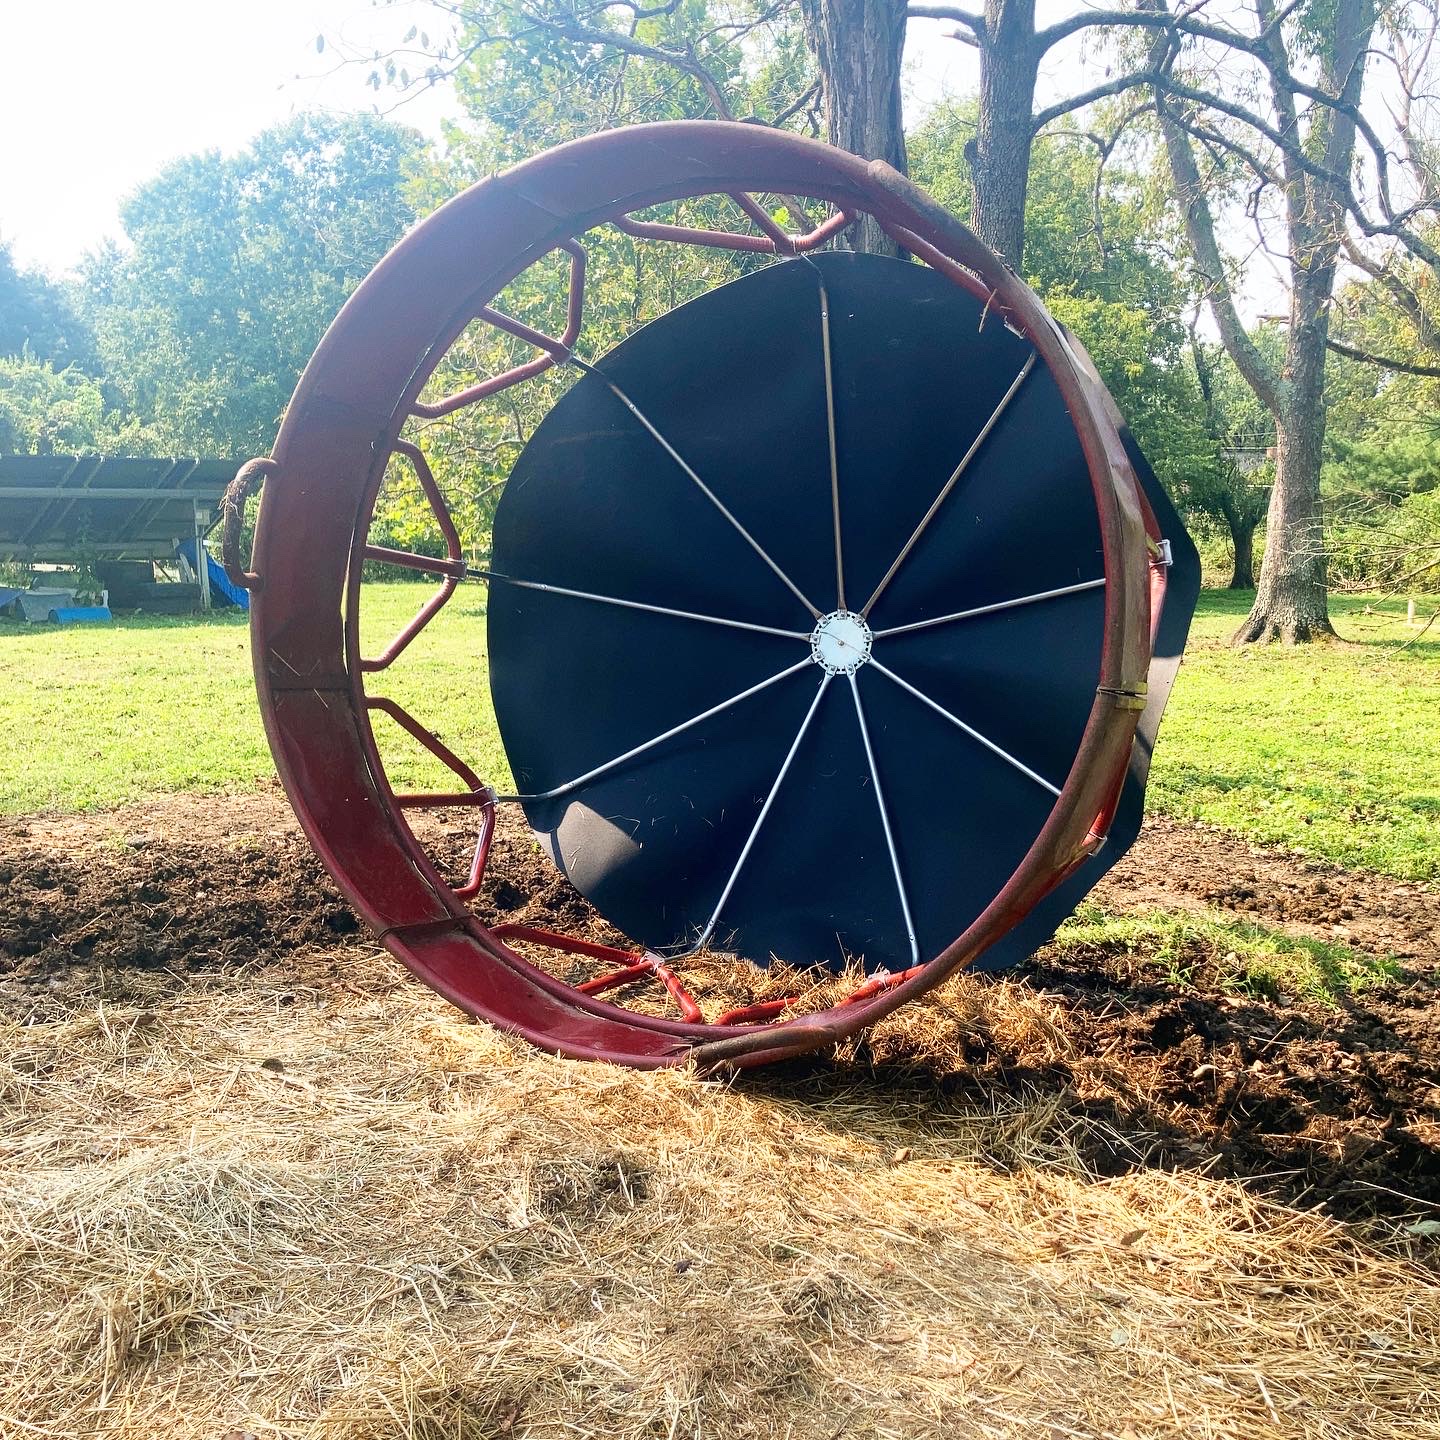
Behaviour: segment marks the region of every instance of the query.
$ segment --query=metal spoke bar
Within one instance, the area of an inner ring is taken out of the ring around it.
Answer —
[[[761,231],[771,240],[774,251],[778,254],[793,256],[796,252],[793,238],[777,224],[763,206],[746,192],[729,192],[731,197]]]
[[[1062,791],[1057,787],[1005,750],[877,660],[872,655],[869,665],[961,730],[985,748],[1005,761],[1054,796],[1058,797]]]
[[[810,642],[810,633],[785,629],[615,597],[534,581],[523,580],[498,572],[472,567],[467,572],[467,577],[552,594],[732,628]]]
[[[463,549],[450,512],[427,461],[418,446],[406,441],[396,441],[395,451],[410,461],[445,542],[447,561],[463,563]],[[460,576],[446,573],[439,590],[428,599],[379,656],[373,659],[361,659],[358,666],[362,672],[375,672],[387,669],[420,632],[450,599],[458,585]]]
[[[623,404],[702,493],[751,547],[757,555],[803,605],[817,621],[823,614],[805,595],[717,495],[677,452],[625,392],[601,370],[572,356],[571,362],[587,373],[596,375]]]
[[[609,961],[621,968],[574,986],[581,994],[596,995],[640,981],[657,980],[664,984],[688,1023],[703,1023],[703,1012],[675,973],[657,956],[650,952],[633,952],[517,923],[509,922],[492,927],[491,934],[499,939],[524,941],[560,952]]]
[[[1108,582],[1102,577],[1097,579],[972,608],[946,615],[873,632],[876,639],[900,635],[935,626],[1024,606],[1038,602],[1104,587]]]
[[[820,703],[833,676],[827,673],[821,682],[757,817],[710,917],[698,938],[686,953],[692,954],[704,949],[713,935],[723,910],[751,852],[778,793],[818,709]]]
[[[586,252],[574,239],[566,239],[558,246],[572,256],[565,331],[559,339],[547,336],[487,305],[481,308],[476,317],[503,331],[534,345],[544,353],[535,358],[432,403],[414,401],[410,413],[428,419],[442,418],[465,406],[536,376],[565,361],[579,335],[582,323],[586,266]]]
[[[731,232],[715,231],[660,222],[637,220],[631,214],[616,218],[614,224],[623,232],[632,236],[743,252],[801,254],[819,247],[854,221],[854,215],[848,210],[838,210],[809,233],[801,236],[790,236],[774,224],[773,220],[749,195],[742,192],[722,192],[729,194],[765,233],[757,236]]]
[[[725,1011],[716,1017],[713,1023],[719,1026],[765,1023],[776,1018],[797,1001],[798,997],[791,996],[773,1000],[755,1002]]]
[[[837,610],[847,609],[845,594],[838,468],[838,455],[834,395],[830,322],[828,291],[819,267],[810,262],[817,275],[819,292],[825,393],[837,588]]]
[[[390,564],[417,571],[461,579],[466,578],[467,568],[462,560],[443,559],[366,543],[361,553],[364,559]]]
[[[417,720],[397,702],[389,698],[366,695],[365,700],[366,709],[384,712],[422,746],[445,765],[470,788],[466,793],[437,795],[423,794],[396,796],[398,803],[416,808],[435,808],[442,805],[450,805],[494,803],[495,796],[474,771],[434,734]]]
[[[496,824],[497,811],[493,791],[482,809],[481,824],[476,846],[465,884],[454,888],[454,892],[459,899],[471,899],[481,891]]]
[[[918,974],[925,969],[924,964],[918,964],[901,972],[874,975],[849,994],[836,1002],[836,1009],[860,1003],[901,984]]]
[[[387,668],[450,599],[459,583],[454,576],[445,576],[438,590],[433,594],[379,656],[372,659],[361,658],[359,667],[362,672],[377,672]]]
[[[570,345],[563,339],[557,340],[513,317],[507,315],[489,306],[484,306],[478,312],[478,317],[505,333],[520,339],[545,352],[557,363],[564,363],[569,357]]]
[[[1025,339],[1027,332],[1004,302],[997,299],[997,290],[985,280],[977,270],[946,255],[909,229],[880,220],[880,226],[901,249],[913,255],[972,295],[986,300],[981,319],[981,329],[992,310],[1012,332]]]
[[[967,468],[1034,367],[1037,356],[1033,350],[1021,369],[941,490],[860,612],[863,616],[867,616],[915,546]]]
[[[918,964],[920,960],[918,940],[901,868],[890,819],[884,799],[880,776],[859,692],[856,674],[852,671],[848,676],[849,683],[891,864],[908,939],[912,964]]]
[[[632,965],[574,986],[581,993],[595,995],[643,980],[659,980],[676,1002],[685,1020],[690,1023],[704,1023],[704,1013],[672,969],[657,956],[647,953]]]
[[[396,702],[387,698],[366,696],[366,708],[387,714],[420,744],[456,774],[470,789],[464,792],[445,792],[395,793],[393,798],[401,808],[429,809],[479,806],[482,812],[479,833],[466,881],[453,889],[458,898],[469,899],[480,892],[496,825],[496,794],[447,746]]]
[[[400,808],[429,809],[475,807],[484,807],[504,797],[492,796],[485,791],[457,791],[453,792],[396,792],[394,797]]]
[[[515,922],[504,922],[491,927],[491,934],[497,938],[521,940],[566,953],[602,960],[628,967],[635,967],[643,958],[643,952],[636,952]]]
[[[591,770],[563,784],[543,792],[508,794],[497,797],[504,802],[542,801],[559,798],[753,696],[811,665],[809,655],[795,664],[740,692]]]

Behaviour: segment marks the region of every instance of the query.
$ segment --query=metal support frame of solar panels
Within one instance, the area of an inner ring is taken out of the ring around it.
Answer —
[[[235,461],[207,458],[46,455],[0,455],[0,561],[71,564],[96,558],[111,560],[173,560],[178,540],[194,536],[197,558],[218,515],[220,498],[235,468]],[[202,609],[211,608],[208,567],[196,564]]]

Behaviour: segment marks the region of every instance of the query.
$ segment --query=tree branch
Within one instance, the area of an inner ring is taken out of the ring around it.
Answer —
[[[908,18],[929,18],[951,20],[967,27],[978,39],[986,34],[986,24],[983,16],[966,11],[954,6],[944,5],[909,4],[906,11]]]
[[[808,109],[818,97],[821,89],[821,82],[817,79],[800,96],[797,100],[776,115],[766,123],[778,128],[802,111]]]
[[[1170,93],[1216,109],[1252,127],[1284,151],[1286,160],[1297,172],[1292,180],[1302,192],[1309,177],[1333,186],[1367,235],[1392,235],[1413,253],[1440,270],[1440,251],[1409,228],[1407,222],[1417,214],[1436,210],[1440,198],[1429,196],[1398,214],[1391,198],[1388,149],[1361,110],[1355,95],[1333,94],[1294,75],[1277,40],[1282,24],[1303,0],[1292,0],[1277,11],[1267,4],[1256,6],[1263,27],[1256,36],[1199,21],[1189,12],[1173,15],[1165,11],[1095,10],[1074,15],[1037,33],[1036,44],[1042,52],[1065,38],[1089,27],[1145,28],[1194,39],[1209,40],[1258,60],[1269,76],[1285,124],[1278,130],[1238,104],[1170,81]],[[1287,138],[1297,95],[1354,125],[1364,139],[1375,168],[1377,196],[1384,223],[1378,225],[1366,218],[1350,179],[1311,157],[1297,138]],[[1035,117],[1033,134],[1066,113],[1143,84],[1155,84],[1155,76],[1135,71],[1053,105]]]
[[[1386,264],[1381,264],[1365,254],[1348,234],[1341,242],[1347,257],[1386,289],[1404,314],[1416,328],[1417,336],[1424,348],[1440,353],[1440,320],[1430,315],[1418,293]]]
[[[677,68],[691,77],[699,84],[719,118],[733,121],[735,114],[714,74],[700,62],[690,46],[683,52],[647,44],[621,32],[592,27],[574,20],[557,20],[542,22],[556,34],[575,43],[605,46],[639,58],[651,60]]]
[[[1350,359],[1395,372],[1428,378],[1440,378],[1440,366],[1430,366],[1377,355],[1351,346],[1327,336],[1327,346],[1331,351]]]
[[[1154,97],[1172,177],[1183,210],[1185,230],[1198,272],[1206,284],[1206,297],[1227,351],[1261,402],[1275,416],[1280,412],[1282,399],[1279,379],[1246,329],[1238,313],[1217,240],[1212,215],[1187,133],[1172,115],[1163,87],[1155,86]],[[1151,63],[1161,57],[1155,52]]]

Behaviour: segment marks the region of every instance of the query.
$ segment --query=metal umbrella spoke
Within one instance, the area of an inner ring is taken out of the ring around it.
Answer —
[[[807,597],[743,524],[669,442],[629,396],[602,371],[572,355],[570,361],[587,374],[592,374],[602,381],[676,464],[815,619],[819,619],[822,613]]]
[[[820,303],[821,328],[833,526],[837,588],[837,609],[846,610],[839,485],[837,434],[836,426],[830,324],[829,298],[822,271],[811,263],[817,273]]]
[[[863,616],[867,616],[911,552],[998,422],[1032,370],[1036,360],[1036,353],[1032,352],[942,488],[860,612]]]
[[[498,572],[476,567],[467,567],[466,578],[508,585],[518,588],[683,619],[730,628],[809,642],[810,632],[796,631],[617,597],[540,582],[520,579]]]
[[[1020,607],[1051,599],[1105,587],[1106,579],[1102,578],[1048,590],[976,607],[933,618],[875,631],[875,638],[893,637],[931,627]]]
[[[776,684],[812,664],[809,656],[793,665],[742,691],[572,779],[547,791],[499,795],[498,799],[508,802],[544,801],[559,798],[613,770]]]
[[[986,736],[966,723],[936,701],[871,656],[869,663],[880,673],[991,752],[1003,760],[1054,796],[1059,797],[1061,790]]]
[[[833,676],[826,674],[820,683],[796,735],[790,746],[766,798],[708,920],[695,942],[685,953],[693,954],[704,949],[714,934],[724,908],[748,859],[782,785],[818,709],[820,703]]]
[[[919,946],[888,811],[885,801],[878,768],[860,695],[856,675],[852,672],[848,677],[860,731],[891,864],[910,949],[911,965],[920,964]]]

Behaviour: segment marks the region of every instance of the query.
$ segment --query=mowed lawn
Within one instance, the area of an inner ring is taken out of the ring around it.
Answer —
[[[227,609],[205,617],[132,617],[97,626],[36,627],[0,622],[0,812],[106,808],[156,792],[241,790],[274,773],[256,702],[246,616]],[[433,727],[487,778],[509,779],[488,701],[483,586],[462,587],[389,672],[371,678],[370,693],[392,696]],[[368,653],[378,653],[427,597],[428,587],[414,583],[367,584],[362,610],[362,640]],[[446,773],[382,715],[376,730],[393,776],[404,785],[430,784]]]
[[[1343,643],[1287,649],[1274,647],[1231,649],[1227,639],[1249,610],[1250,594],[1205,591],[1158,743],[1150,795],[1151,808],[1179,817],[1210,823],[1301,852],[1410,879],[1440,879],[1440,619],[1422,634],[1407,626],[1405,600],[1332,596],[1331,614]],[[1416,600],[1421,622],[1440,608],[1440,598]]]
[[[1230,649],[1225,640],[1248,608],[1249,595],[1205,592],[1157,751],[1151,793],[1152,808],[1344,863],[1413,879],[1440,879],[1440,621],[1417,640],[1400,600],[1336,596],[1331,609],[1344,643],[1303,649]],[[273,772],[254,700],[245,617],[224,611],[206,619],[130,618],[106,626],[63,629],[0,623],[0,812],[104,808],[159,791],[245,789]],[[509,779],[487,698],[483,586],[465,586],[372,691],[397,698],[488,778],[504,785]],[[367,586],[361,629],[373,654],[426,596],[421,585],[399,583]],[[398,730],[382,719],[378,732],[393,777],[404,786],[435,784],[445,773]],[[1422,617],[1440,606],[1439,600],[1420,604]]]

